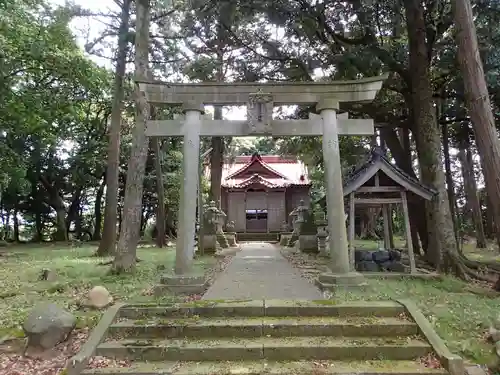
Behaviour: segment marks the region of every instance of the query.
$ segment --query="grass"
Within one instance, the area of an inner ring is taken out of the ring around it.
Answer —
[[[138,263],[136,273],[131,276],[111,276],[107,274],[110,266],[98,266],[104,259],[92,257],[96,246],[72,247],[60,245],[24,245],[9,247],[6,255],[0,257],[0,326],[0,338],[4,335],[22,336],[21,324],[34,304],[38,302],[52,301],[75,312],[80,326],[96,324],[101,312],[76,310],[75,300],[83,296],[92,286],[101,285],[107,288],[117,301],[156,303],[173,301],[173,296],[167,296],[157,299],[145,292],[157,283],[161,273],[171,270],[176,254],[171,248],[161,249],[142,247],[138,249],[138,256],[142,261]],[[494,357],[491,344],[485,342],[484,335],[492,320],[498,317],[500,304],[499,300],[469,292],[466,283],[449,276],[440,281],[408,280],[385,280],[367,279],[370,287],[365,290],[356,290],[338,292],[332,302],[336,303],[346,300],[384,300],[400,298],[411,299],[417,304],[452,351],[476,363],[489,364]],[[464,247],[464,252],[472,258],[491,261],[500,258],[495,249],[478,250],[471,244]],[[46,267],[58,273],[56,282],[38,281],[39,273]],[[204,257],[196,261],[196,268],[205,269],[215,262],[214,257]],[[358,241],[357,246],[368,249],[377,249],[377,243],[369,241]],[[396,239],[396,246],[402,247],[404,241]]]
[[[369,300],[410,299],[416,303],[452,352],[459,354],[474,363],[487,364],[492,363],[495,357],[492,349],[492,345],[485,340],[485,333],[493,321],[500,317],[499,307],[500,303],[499,298],[492,298],[486,295],[480,295],[471,292],[467,283],[452,277],[445,277],[441,280],[394,280],[370,279],[366,280],[370,286],[364,290],[339,291],[333,299],[337,301]],[[500,254],[494,245],[490,246],[486,249],[476,249],[474,242],[464,244],[464,254],[471,259],[483,261],[500,261]],[[378,248],[378,244],[374,241],[357,240],[356,247],[373,250]],[[404,240],[395,237],[395,246],[400,248],[404,247]]]
[[[497,317],[499,304],[498,300],[474,294],[466,291],[466,283],[450,277],[446,277],[442,280],[394,280],[368,279],[369,288],[362,290],[337,291],[334,299],[338,301],[410,299],[416,303],[452,352],[458,354],[475,363],[488,364],[495,358],[492,349],[492,345],[485,341],[485,332],[493,319]]]
[[[53,302],[74,312],[78,319],[78,326],[92,326],[100,319],[101,312],[97,311],[81,310],[77,309],[77,300],[82,299],[93,286],[100,285],[108,289],[116,301],[139,302],[164,302],[174,300],[172,296],[153,297],[150,292],[152,287],[158,283],[160,274],[171,271],[175,258],[175,251],[171,248],[139,247],[137,256],[142,260],[137,265],[136,274],[119,276],[108,275],[109,265],[98,265],[112,258],[94,258],[95,246],[72,247],[57,245],[22,245],[9,247],[6,254],[0,257],[0,286],[0,338],[5,335],[17,337],[24,335],[21,328],[22,323],[32,307],[38,302]],[[203,257],[196,260],[194,267],[203,270],[214,264],[215,257]],[[57,274],[56,281],[52,282],[38,280],[43,269],[50,269]]]

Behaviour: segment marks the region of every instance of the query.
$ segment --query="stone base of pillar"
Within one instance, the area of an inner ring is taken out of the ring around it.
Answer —
[[[362,274],[355,272],[351,272],[344,274],[335,274],[330,272],[326,272],[319,275],[316,281],[316,285],[322,290],[335,290],[341,288],[361,287],[367,285]]]
[[[204,275],[198,274],[189,274],[187,275],[163,275],[160,279],[160,284],[155,286],[154,291],[154,296],[162,296],[166,294],[183,295],[201,294],[204,293],[208,286]]]
[[[292,236],[292,232],[284,232],[280,233],[279,237],[280,243],[279,241],[280,246],[286,247],[287,246],[288,246],[289,241]]]
[[[298,239],[299,243],[299,250],[306,253],[318,253],[317,238],[316,234],[312,235],[308,235],[300,234]]]

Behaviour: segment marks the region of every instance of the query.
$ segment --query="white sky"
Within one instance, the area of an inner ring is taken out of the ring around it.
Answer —
[[[97,18],[78,18],[73,21],[71,26],[77,38],[79,45],[83,49],[86,42],[93,40],[103,33],[106,28],[106,26],[103,21]],[[116,12],[120,10],[113,0],[72,0],[70,2],[89,10],[106,14],[112,11]],[[223,118],[231,120],[246,120],[246,112],[245,107],[225,107],[223,113]],[[90,58],[98,64],[106,67],[110,69],[114,69],[111,63],[108,59],[101,58],[93,55],[89,55]],[[63,5],[68,1],[64,0],[49,0],[52,4],[59,5]],[[212,112],[214,107],[207,106],[206,108],[207,112]],[[112,51],[105,54],[107,55],[111,55]]]

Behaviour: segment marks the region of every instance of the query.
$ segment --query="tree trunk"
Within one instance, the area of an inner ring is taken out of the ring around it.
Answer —
[[[96,253],[97,256],[106,256],[114,253],[117,235],[117,216],[119,177],[120,136],[124,90],[123,85],[126,67],[126,62],[128,47],[128,29],[129,25],[131,0],[123,0],[121,12],[121,16],[118,39],[118,46],[116,58],[116,68],[114,80],[114,93],[109,131],[108,158],[106,172],[106,198],[103,231],[102,238]]]
[[[59,207],[55,209],[56,213],[56,228],[57,228],[53,238],[54,241],[68,241],[68,232],[66,224],[66,210],[63,205],[62,207],[58,206]]]
[[[495,226],[494,219],[492,211],[491,204],[489,204],[489,200],[486,194],[484,197],[484,206],[486,207],[485,214],[485,227],[488,237],[492,239],[495,235]]]
[[[56,213],[56,231],[53,239],[56,241],[68,241],[68,229],[66,219],[66,208],[63,200],[57,188],[44,176],[40,175],[39,179],[47,193],[48,197],[48,203],[52,209],[53,208]]]
[[[19,241],[20,243],[20,238],[18,212],[18,204],[17,200],[14,207],[13,220],[13,240],[18,243]]]
[[[96,198],[94,208],[94,213],[95,221],[94,230],[92,236],[92,241],[97,241],[101,239],[102,215],[102,198],[104,194],[104,189],[106,185],[106,174],[104,177],[96,193]]]
[[[412,167],[411,158],[411,154],[409,138],[409,133],[407,129],[403,129],[402,132],[403,144],[401,144],[394,130],[389,128],[381,128],[381,135],[391,151],[391,155],[395,158],[396,165],[413,178],[418,179]],[[409,199],[408,203],[413,246],[415,254],[420,253],[420,242],[425,253],[427,247],[428,238],[425,214],[422,214],[422,205]]]
[[[433,104],[433,89],[431,84],[429,54],[426,41],[426,29],[423,5],[419,0],[404,0],[409,42],[409,66],[411,85],[410,112],[415,128],[413,133],[416,137],[417,149],[421,171],[422,182],[436,190],[437,194],[428,205],[427,216],[429,239],[429,245],[427,253],[428,259],[437,269],[448,271],[453,266],[453,272],[458,275],[461,270],[452,260],[458,259],[458,249],[454,231],[445,182],[445,177],[442,167],[440,131],[437,126]]]
[[[76,186],[72,197],[70,206],[67,211],[66,222],[66,227],[69,233],[71,226],[71,224],[78,221],[80,215],[80,211],[82,196],[82,188],[78,186]]]
[[[483,67],[479,52],[477,37],[470,0],[457,0],[452,2],[452,7],[454,14],[456,33],[456,39],[458,47],[458,58],[462,72],[464,83],[466,103],[469,111],[484,175],[486,188],[495,222],[497,242],[500,250],[500,143],[498,139]]]
[[[149,118],[150,112],[150,107],[146,100],[144,93],[140,89],[138,81],[146,81],[149,77],[149,36],[150,10],[149,0],[136,0],[136,27],[135,48],[136,52],[135,61],[135,80],[136,124],[133,133],[131,152],[128,167],[124,201],[122,229],[120,235],[112,268],[113,273],[133,272],[135,268],[137,243],[138,245],[141,221],[143,189],[143,184],[148,153],[148,138],[145,133],[146,127],[146,122]]]
[[[162,248],[165,244],[166,225],[165,208],[165,199],[163,177],[162,167],[161,163],[162,157],[162,151],[160,145],[160,137],[154,137],[153,141],[153,145],[155,161],[155,169],[158,201],[157,205],[156,220],[156,232],[157,230],[156,243],[157,247]]]
[[[486,248],[486,241],[480,204],[477,192],[477,186],[474,173],[472,154],[468,134],[461,144],[461,145],[458,155],[462,168],[462,174],[464,182],[464,189],[468,208],[470,209],[472,222],[474,226],[475,230],[476,244],[477,248]]]
[[[162,161],[164,151],[161,146],[161,141],[160,137],[153,137],[150,142],[153,153],[155,167],[157,198],[156,221],[156,243],[157,247],[161,248],[165,246],[166,225],[165,208],[165,189],[163,180]],[[156,112],[154,108],[151,108],[151,118],[156,118]]]
[[[453,220],[455,235],[458,241],[458,233],[457,216],[456,201],[454,185],[451,168],[451,162],[449,150],[449,142],[448,125],[444,123],[441,127],[442,133],[442,139],[444,159],[446,183],[447,186],[448,198],[450,206],[450,210]]]
[[[224,151],[224,137],[212,137],[211,142],[212,151],[211,153],[210,164],[211,170],[210,175],[211,199],[216,202],[217,205],[220,209],[221,205],[221,186],[222,174]],[[214,120],[222,120],[222,106],[214,106]]]

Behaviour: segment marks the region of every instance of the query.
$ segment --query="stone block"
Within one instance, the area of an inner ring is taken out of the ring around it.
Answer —
[[[167,291],[175,295],[196,294],[200,294],[206,291],[207,285],[206,280],[204,275],[193,274],[183,275],[171,275],[169,274],[161,276],[159,285],[155,286],[154,293],[157,297],[158,296],[164,295]]]
[[[372,257],[373,261],[379,264],[390,260],[390,255],[389,251],[382,250],[380,251],[376,251],[372,253]]]
[[[319,275],[316,281],[316,285],[322,290],[335,290],[339,288],[355,288],[360,287],[366,285],[363,275],[357,272],[351,272],[344,274],[324,273]]]
[[[405,266],[401,263],[401,252],[397,250],[385,250],[373,251],[355,250],[355,267],[357,271],[362,272],[394,272],[403,273],[407,271]]]
[[[205,252],[210,254],[215,252],[217,248],[217,235],[215,234],[204,234],[202,239],[203,243],[203,248]]]
[[[368,261],[372,261],[373,259],[373,252],[371,251],[359,250],[355,250],[355,262]]]
[[[396,250],[389,250],[389,255],[391,260],[394,261],[400,261],[402,257],[402,253],[400,251]]]
[[[380,268],[378,264],[371,260],[362,260],[364,261],[357,262],[356,265],[356,270],[360,272],[376,272],[380,271]]]

